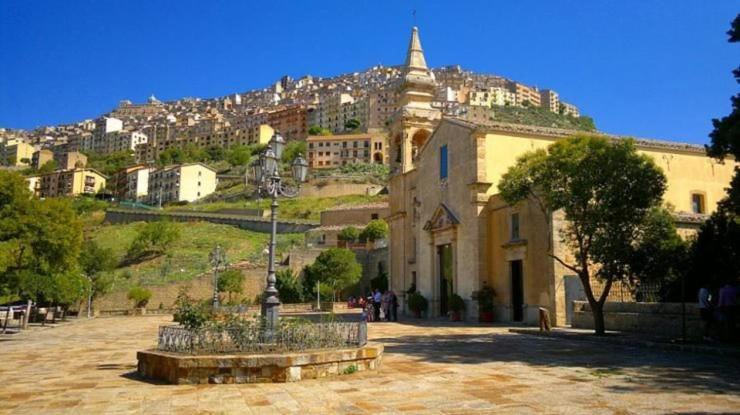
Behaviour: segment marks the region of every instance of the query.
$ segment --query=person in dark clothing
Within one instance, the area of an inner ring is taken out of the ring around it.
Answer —
[[[389,321],[397,322],[397,314],[399,305],[397,296],[393,290],[390,290],[390,304],[389,308],[390,312],[390,316]]]

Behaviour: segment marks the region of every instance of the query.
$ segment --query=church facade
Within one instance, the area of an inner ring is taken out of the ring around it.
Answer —
[[[569,300],[578,299],[580,282],[567,270],[547,255],[549,245],[556,253],[567,254],[557,232],[564,222],[557,211],[548,221],[537,208],[526,203],[510,207],[501,198],[497,189],[502,176],[525,152],[547,147],[559,139],[574,135],[575,131],[489,122],[482,124],[444,116],[431,105],[436,87],[434,77],[426,64],[418,32],[414,27],[409,45],[399,96],[399,108],[390,125],[390,147],[391,176],[389,184],[390,271],[392,288],[399,294],[413,286],[430,301],[429,316],[442,316],[447,314],[447,298],[454,292],[466,300],[466,319],[477,319],[477,304],[470,298],[485,282],[496,290],[494,317],[500,321],[537,322],[537,308],[543,307],[549,310],[555,324],[562,325],[569,322]],[[636,144],[639,151],[652,157],[666,175],[668,186],[663,201],[675,208],[679,228],[686,234],[693,232],[724,196],[733,174],[735,162],[720,163],[706,156],[703,147],[689,144],[637,139]]]

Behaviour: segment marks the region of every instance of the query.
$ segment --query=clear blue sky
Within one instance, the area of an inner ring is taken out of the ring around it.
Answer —
[[[726,43],[728,26],[740,9],[739,0],[508,1],[494,0],[442,2],[425,0],[311,1],[91,1],[85,0],[63,1],[0,0],[0,127],[25,128],[78,121],[110,111],[122,98],[142,102],[150,93],[165,101],[187,96],[210,97],[267,86],[283,74],[328,76],[363,69],[378,63],[389,65],[403,62],[414,9],[428,63],[433,66],[456,64],[475,71],[499,74],[528,84],[551,88],[595,118],[598,127],[606,132],[701,143],[706,142],[712,118],[729,114],[729,97],[739,89],[730,72],[740,64],[740,46]]]

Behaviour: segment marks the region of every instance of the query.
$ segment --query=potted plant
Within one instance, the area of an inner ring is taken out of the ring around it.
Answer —
[[[479,322],[493,322],[494,312],[494,302],[495,292],[493,288],[489,286],[484,281],[483,287],[478,291],[474,292],[473,297],[478,302],[479,316]]]
[[[139,286],[134,286],[129,290],[128,295],[128,299],[133,301],[134,307],[134,314],[137,315],[137,314],[144,315],[146,312],[146,306],[151,298],[152,294],[149,290],[143,287]]]
[[[421,318],[422,313],[426,311],[428,307],[428,303],[427,299],[418,292],[414,292],[409,296],[408,300],[408,304],[409,308],[413,313],[416,318]]]
[[[450,317],[450,321],[462,321],[462,314],[465,309],[465,303],[463,299],[457,294],[452,294],[449,299]]]

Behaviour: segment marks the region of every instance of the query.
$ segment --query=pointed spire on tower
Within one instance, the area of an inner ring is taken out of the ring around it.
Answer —
[[[409,44],[405,66],[409,68],[426,70],[427,67],[421,44],[418,33],[418,29],[415,25],[412,30],[412,35]]]

